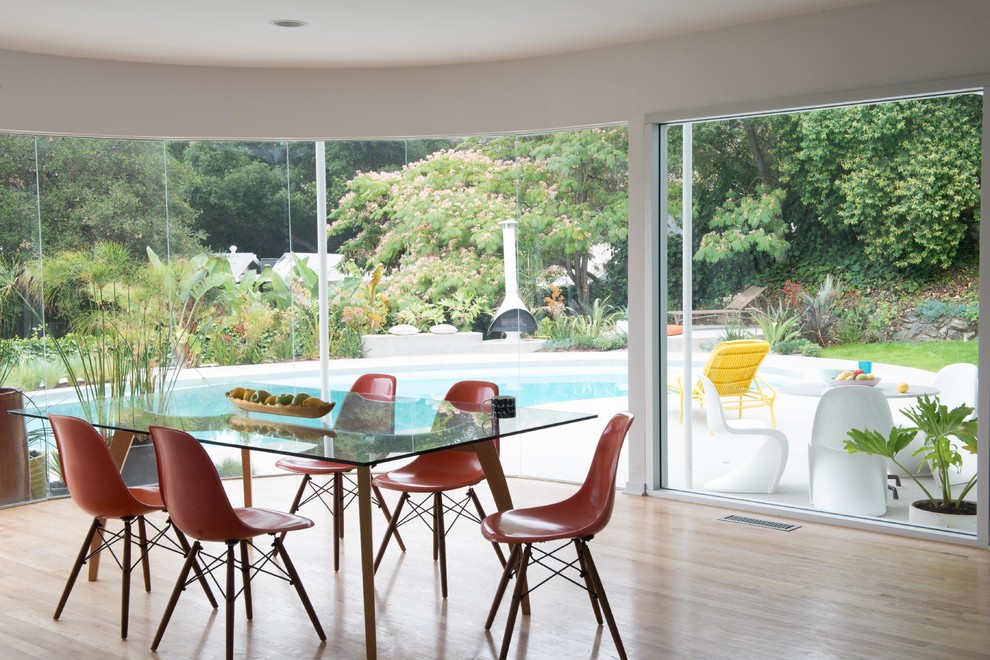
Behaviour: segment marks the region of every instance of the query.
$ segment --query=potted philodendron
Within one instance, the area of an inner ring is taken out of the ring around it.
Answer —
[[[921,489],[927,498],[913,502],[909,511],[909,521],[916,524],[949,529],[975,531],[976,519],[976,503],[965,499],[977,482],[976,474],[966,482],[957,493],[953,492],[951,473],[962,468],[962,450],[977,454],[977,419],[970,419],[975,409],[964,404],[951,409],[936,398],[924,396],[913,406],[901,411],[914,425],[907,427],[894,426],[886,437],[879,431],[850,430],[844,444],[847,451],[884,456],[910,476]],[[919,432],[924,435],[924,444],[912,454],[930,465],[935,483],[931,491],[926,487],[914,472],[904,467],[897,459],[897,454],[909,446]]]

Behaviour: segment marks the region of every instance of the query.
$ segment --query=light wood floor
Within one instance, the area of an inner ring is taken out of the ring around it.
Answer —
[[[718,521],[730,511],[715,507],[620,495],[610,527],[591,543],[630,658],[990,658],[990,556],[989,552],[809,523],[790,533]],[[89,522],[69,499],[0,510],[4,560],[0,564],[0,658],[155,658],[148,649],[180,564],[180,557],[164,551],[152,554],[153,590],[146,595],[136,577],[133,585],[129,640],[118,637],[120,576],[113,563],[103,560],[100,581],[88,583],[83,572],[59,622],[51,618],[70,566]],[[377,576],[380,658],[496,658],[505,618],[501,612],[489,636],[482,628],[500,571],[495,557],[474,526],[461,520],[448,535],[450,597],[441,600],[428,530],[420,524],[403,527],[408,553],[391,547]],[[317,520],[316,528],[290,534],[286,542],[328,634],[326,645],[320,643],[290,586],[262,575],[255,582],[255,617],[247,623],[240,600],[236,629],[236,655],[254,658],[359,658],[363,656],[361,589],[358,571],[356,511],[350,511],[340,574],[332,573],[329,516],[313,504],[302,511]],[[607,630],[596,627],[587,596],[558,578],[533,593],[533,617],[520,619],[510,654],[512,658],[612,658],[617,655]],[[195,585],[184,593],[157,655],[164,659],[223,657],[224,615],[213,612]],[[517,506],[559,500],[573,491],[573,486],[526,480],[509,480]],[[255,481],[255,504],[284,509],[297,483],[294,478],[280,477]],[[236,499],[240,482],[227,483]]]

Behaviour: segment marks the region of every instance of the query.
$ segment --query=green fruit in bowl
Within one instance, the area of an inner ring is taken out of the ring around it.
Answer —
[[[277,403],[280,405],[292,405],[294,397],[290,394],[282,394],[277,397]]]
[[[252,395],[250,401],[258,403],[264,403],[272,394],[264,390],[257,390]]]
[[[304,401],[312,396],[304,392],[295,395],[291,400],[291,405],[302,405],[303,401]]]

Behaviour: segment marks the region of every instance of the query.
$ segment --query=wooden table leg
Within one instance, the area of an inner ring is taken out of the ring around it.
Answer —
[[[377,647],[374,578],[374,553],[372,537],[371,494],[371,479],[370,466],[358,466],[357,470],[359,519],[364,610],[365,620],[366,652],[369,660],[377,658]]]
[[[473,446],[486,476],[486,480],[499,511],[505,511],[514,508],[498,452],[493,441],[475,443]],[[521,605],[524,616],[530,614],[530,606],[527,593],[523,598]]]
[[[118,430],[113,433],[109,446],[110,453],[118,470],[122,469],[136,434],[129,431]],[[96,554],[88,562],[88,581],[96,581],[99,573],[99,563],[100,555]],[[97,534],[91,541],[90,552],[95,551],[103,542],[101,535]],[[100,518],[101,528],[106,522],[106,518]]]
[[[241,452],[242,475],[244,498],[244,506],[249,507],[253,506],[253,493],[252,474],[250,450],[242,447]]]
[[[499,511],[504,511],[513,508],[512,501],[498,452],[493,441],[477,443],[473,445],[485,474],[496,505]]]

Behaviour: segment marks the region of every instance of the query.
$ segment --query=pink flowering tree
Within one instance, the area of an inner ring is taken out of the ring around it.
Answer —
[[[464,328],[499,304],[504,294],[502,220],[517,219],[517,250],[522,296],[536,307],[543,296],[538,290],[563,273],[571,280],[579,303],[590,303],[590,283],[600,276],[592,271],[591,254],[594,245],[624,246],[627,223],[626,188],[626,129],[610,128],[532,137],[466,141],[460,148],[434,153],[393,173],[360,173],[348,183],[348,190],[331,216],[330,234],[346,238],[340,250],[366,272],[383,263],[387,277],[383,285],[397,310],[434,306],[432,314],[425,310],[421,317],[435,320],[439,309],[446,320]]]
[[[395,173],[360,173],[349,184],[349,189],[332,215],[331,235],[351,235],[341,248],[345,256],[367,271],[383,263],[387,276],[381,285],[398,311],[407,306],[422,309],[424,304],[444,310],[444,318],[469,327],[472,320],[445,309],[444,301],[470,301],[490,312],[499,302],[504,289],[501,221],[516,218],[515,181],[517,163],[493,159],[474,150],[438,152]],[[422,316],[434,322],[438,317],[423,310]],[[518,164],[524,168],[536,168],[535,163]],[[525,244],[520,244],[520,253],[527,249]]]

